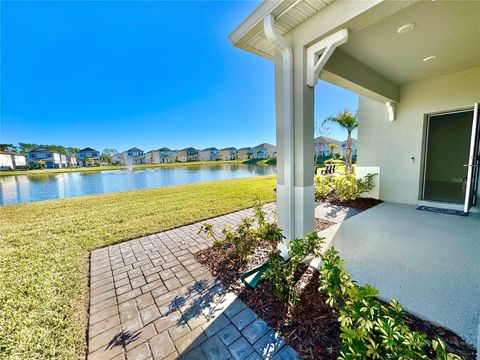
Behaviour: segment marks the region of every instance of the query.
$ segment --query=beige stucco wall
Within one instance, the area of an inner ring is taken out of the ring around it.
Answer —
[[[424,122],[425,114],[469,107],[473,107],[474,102],[480,102],[480,67],[404,86],[400,90],[400,101],[397,107],[395,122],[389,122],[386,109],[383,103],[360,96],[359,101],[358,160],[358,166],[380,166],[381,170],[380,191],[380,198],[387,201],[411,204],[417,204],[421,179],[423,139],[424,135]],[[478,203],[476,211],[480,209]],[[445,149],[446,152],[454,149]]]

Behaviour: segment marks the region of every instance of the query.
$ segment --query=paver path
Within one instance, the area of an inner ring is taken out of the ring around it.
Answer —
[[[96,250],[91,252],[90,307],[88,338],[88,359],[172,359],[176,358],[195,359],[298,359],[298,354],[290,347],[285,345],[285,340],[274,331],[250,309],[232,293],[227,291],[211,274],[208,270],[194,259],[194,253],[209,246],[210,240],[198,233],[202,222],[186,226]],[[225,225],[236,226],[242,218],[254,215],[250,209],[218,217],[208,221],[220,229]],[[275,205],[270,204],[265,206],[271,214]]]

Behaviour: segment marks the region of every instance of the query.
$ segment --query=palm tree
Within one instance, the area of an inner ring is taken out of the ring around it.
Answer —
[[[347,109],[339,113],[335,116],[327,117],[323,122],[323,124],[328,123],[334,123],[338,125],[347,131],[347,143],[345,161],[345,173],[353,173],[352,160],[352,131],[358,127],[358,114],[351,112]]]
[[[334,150],[338,148],[339,146],[337,144],[331,143],[327,145],[329,146],[328,147],[330,151],[330,153],[332,156],[333,158],[334,156]]]
[[[44,160],[39,160],[37,163],[40,168],[41,169],[43,169],[44,168],[46,163],[45,162]]]

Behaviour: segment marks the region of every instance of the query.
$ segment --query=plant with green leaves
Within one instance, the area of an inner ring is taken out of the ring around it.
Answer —
[[[46,166],[46,162],[44,160],[40,160],[37,162],[37,166],[38,165],[40,169],[42,169]]]
[[[404,322],[402,306],[395,300],[391,300],[388,305],[384,305],[377,300],[378,291],[371,285],[359,286],[353,282],[336,250],[331,248],[322,255],[322,266],[320,272],[320,285],[319,290],[328,296],[327,304],[339,311],[340,337],[342,341],[339,359],[430,359],[429,354],[434,353],[436,359],[454,360],[462,358],[454,354],[447,353],[444,342],[439,339],[429,340],[425,334],[410,329]]]
[[[335,190],[335,194],[341,201],[348,200],[355,200],[360,197],[360,195],[373,189],[374,185],[373,178],[377,174],[367,174],[364,178],[358,179],[354,175],[350,174],[335,177],[333,181],[333,186]]]
[[[280,255],[280,250],[273,250],[269,255],[269,260],[272,267],[263,274],[263,278],[270,281],[272,283],[276,297],[284,301],[291,303],[296,303],[299,299],[295,287],[297,280],[296,276],[301,263],[307,255],[319,256],[324,238],[319,238],[316,233],[312,233],[303,238],[298,238],[291,241],[288,246],[289,259],[285,261]]]
[[[353,113],[347,109],[343,110],[345,111],[340,112],[335,116],[331,116],[327,118],[323,121],[323,124],[330,123],[336,124],[342,128],[347,131],[347,141],[345,159],[345,172],[348,174],[353,173],[352,158],[352,133],[358,126],[358,113]]]
[[[332,192],[333,188],[333,180],[331,176],[325,175],[317,175],[314,177],[315,193],[316,197],[324,199],[325,198]]]

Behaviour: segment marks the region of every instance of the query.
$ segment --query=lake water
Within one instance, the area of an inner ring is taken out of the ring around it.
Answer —
[[[131,171],[125,170],[102,171],[96,172],[75,172],[28,176],[24,175],[18,176],[0,176],[0,205],[40,201],[81,196],[161,187],[202,182],[276,174],[276,166],[264,165],[226,164],[223,165],[193,166],[184,166],[138,170]]]

